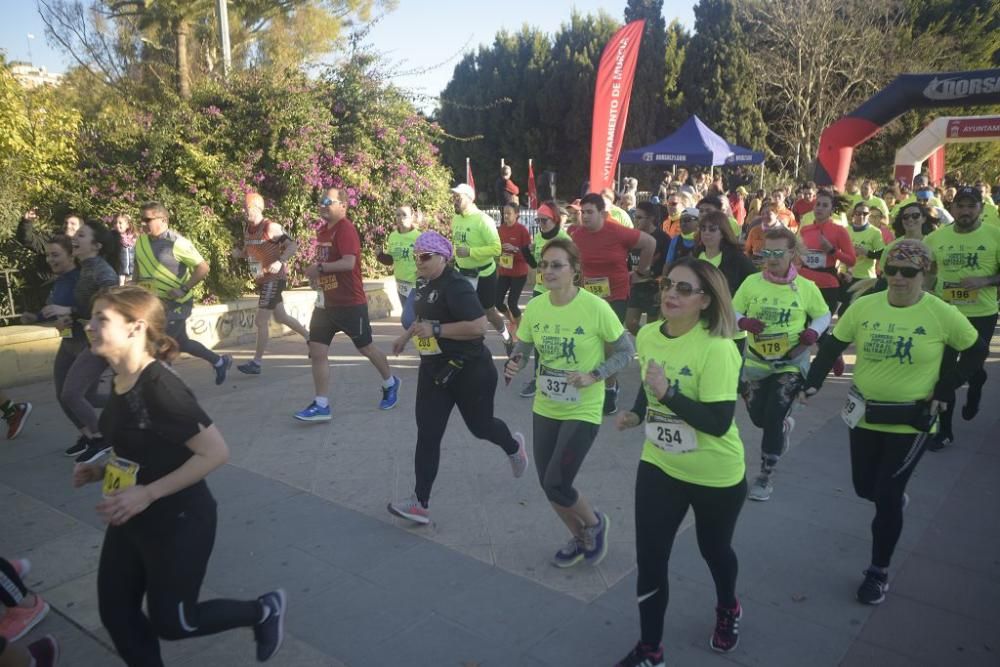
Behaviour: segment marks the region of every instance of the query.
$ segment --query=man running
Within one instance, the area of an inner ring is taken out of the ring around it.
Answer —
[[[297,253],[297,243],[285,234],[281,226],[264,217],[264,199],[259,193],[247,193],[245,200],[245,212],[247,223],[244,229],[243,247],[234,249],[231,256],[238,259],[247,259],[258,290],[259,298],[255,324],[257,328],[255,358],[237,367],[240,372],[250,375],[260,375],[262,368],[262,360],[269,338],[269,328],[272,316],[277,322],[290,328],[308,341],[308,332],[300,323],[285,312],[282,301],[282,293],[287,285],[287,261]]]
[[[382,378],[380,409],[388,410],[396,406],[401,380],[392,375],[385,355],[373,343],[367,300],[364,291],[360,262],[361,249],[359,235],[353,223],[347,216],[346,200],[342,200],[340,189],[327,189],[319,204],[319,215],[325,222],[316,232],[316,262],[308,267],[304,272],[321,294],[320,300],[313,312],[309,328],[309,345],[315,391],[315,398],[311,404],[293,416],[300,421],[323,422],[332,420],[328,396],[330,375],[328,355],[331,342],[336,333],[343,332],[349,336],[359,352],[370,360]]]
[[[167,322],[166,333],[177,341],[181,351],[202,359],[214,367],[216,385],[222,385],[232,364],[232,356],[215,354],[199,342],[190,339],[187,334],[186,325],[193,309],[193,288],[208,276],[210,266],[191,241],[169,228],[169,214],[165,206],[159,202],[151,201],[143,204],[140,208],[143,232],[137,240],[135,246],[136,262],[134,280],[160,298],[166,312]]]

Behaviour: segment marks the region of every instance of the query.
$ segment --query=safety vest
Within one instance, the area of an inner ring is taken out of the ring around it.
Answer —
[[[143,234],[138,237],[135,248],[138,283],[161,298],[180,303],[187,302],[193,298],[193,292],[185,289],[184,285],[189,271],[186,266],[182,276],[178,276],[172,272],[161,262],[154,252],[148,235]],[[175,289],[181,289],[186,292],[181,298],[169,297],[169,292]]]

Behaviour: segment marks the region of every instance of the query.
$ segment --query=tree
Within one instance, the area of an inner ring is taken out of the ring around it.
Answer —
[[[631,96],[629,112],[622,144],[627,147],[644,146],[658,139],[663,126],[663,88],[665,65],[665,55],[666,26],[662,13],[664,0],[628,0],[624,14],[625,24],[638,20],[645,20]]]
[[[675,129],[681,125],[686,118],[684,107],[684,95],[680,87],[680,76],[685,58],[687,46],[691,37],[678,20],[674,19],[667,27],[666,31],[663,88],[662,94],[664,107],[661,117],[661,133]]]

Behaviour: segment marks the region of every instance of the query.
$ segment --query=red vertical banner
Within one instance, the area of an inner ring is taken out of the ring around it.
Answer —
[[[945,145],[943,145],[933,152],[927,161],[928,169],[928,175],[931,185],[937,186],[941,184],[943,180],[945,171]]]
[[[537,209],[539,205],[537,190],[533,168],[532,160],[529,158],[528,171],[528,206],[532,209]]]
[[[475,193],[476,188],[474,179],[473,174],[471,169],[470,158],[466,157],[466,179],[465,181],[473,190]]]
[[[613,187],[616,166],[622,146],[622,140],[625,127],[641,38],[644,27],[644,20],[637,20],[626,25],[614,35],[604,49],[597,72],[593,114],[589,192],[598,192],[607,187]]]

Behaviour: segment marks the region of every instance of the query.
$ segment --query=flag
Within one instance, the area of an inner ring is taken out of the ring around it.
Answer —
[[[466,157],[466,179],[465,181],[475,192],[476,188],[475,183],[472,171],[471,169],[470,158]]]
[[[644,20],[638,20],[628,24],[616,33],[604,49],[597,73],[597,81],[594,99],[589,192],[599,192],[605,188],[613,186],[614,174],[620,151],[628,110],[640,43],[644,26]]]
[[[539,205],[538,195],[533,168],[532,160],[529,158],[528,173],[528,206],[532,209],[537,209]]]

